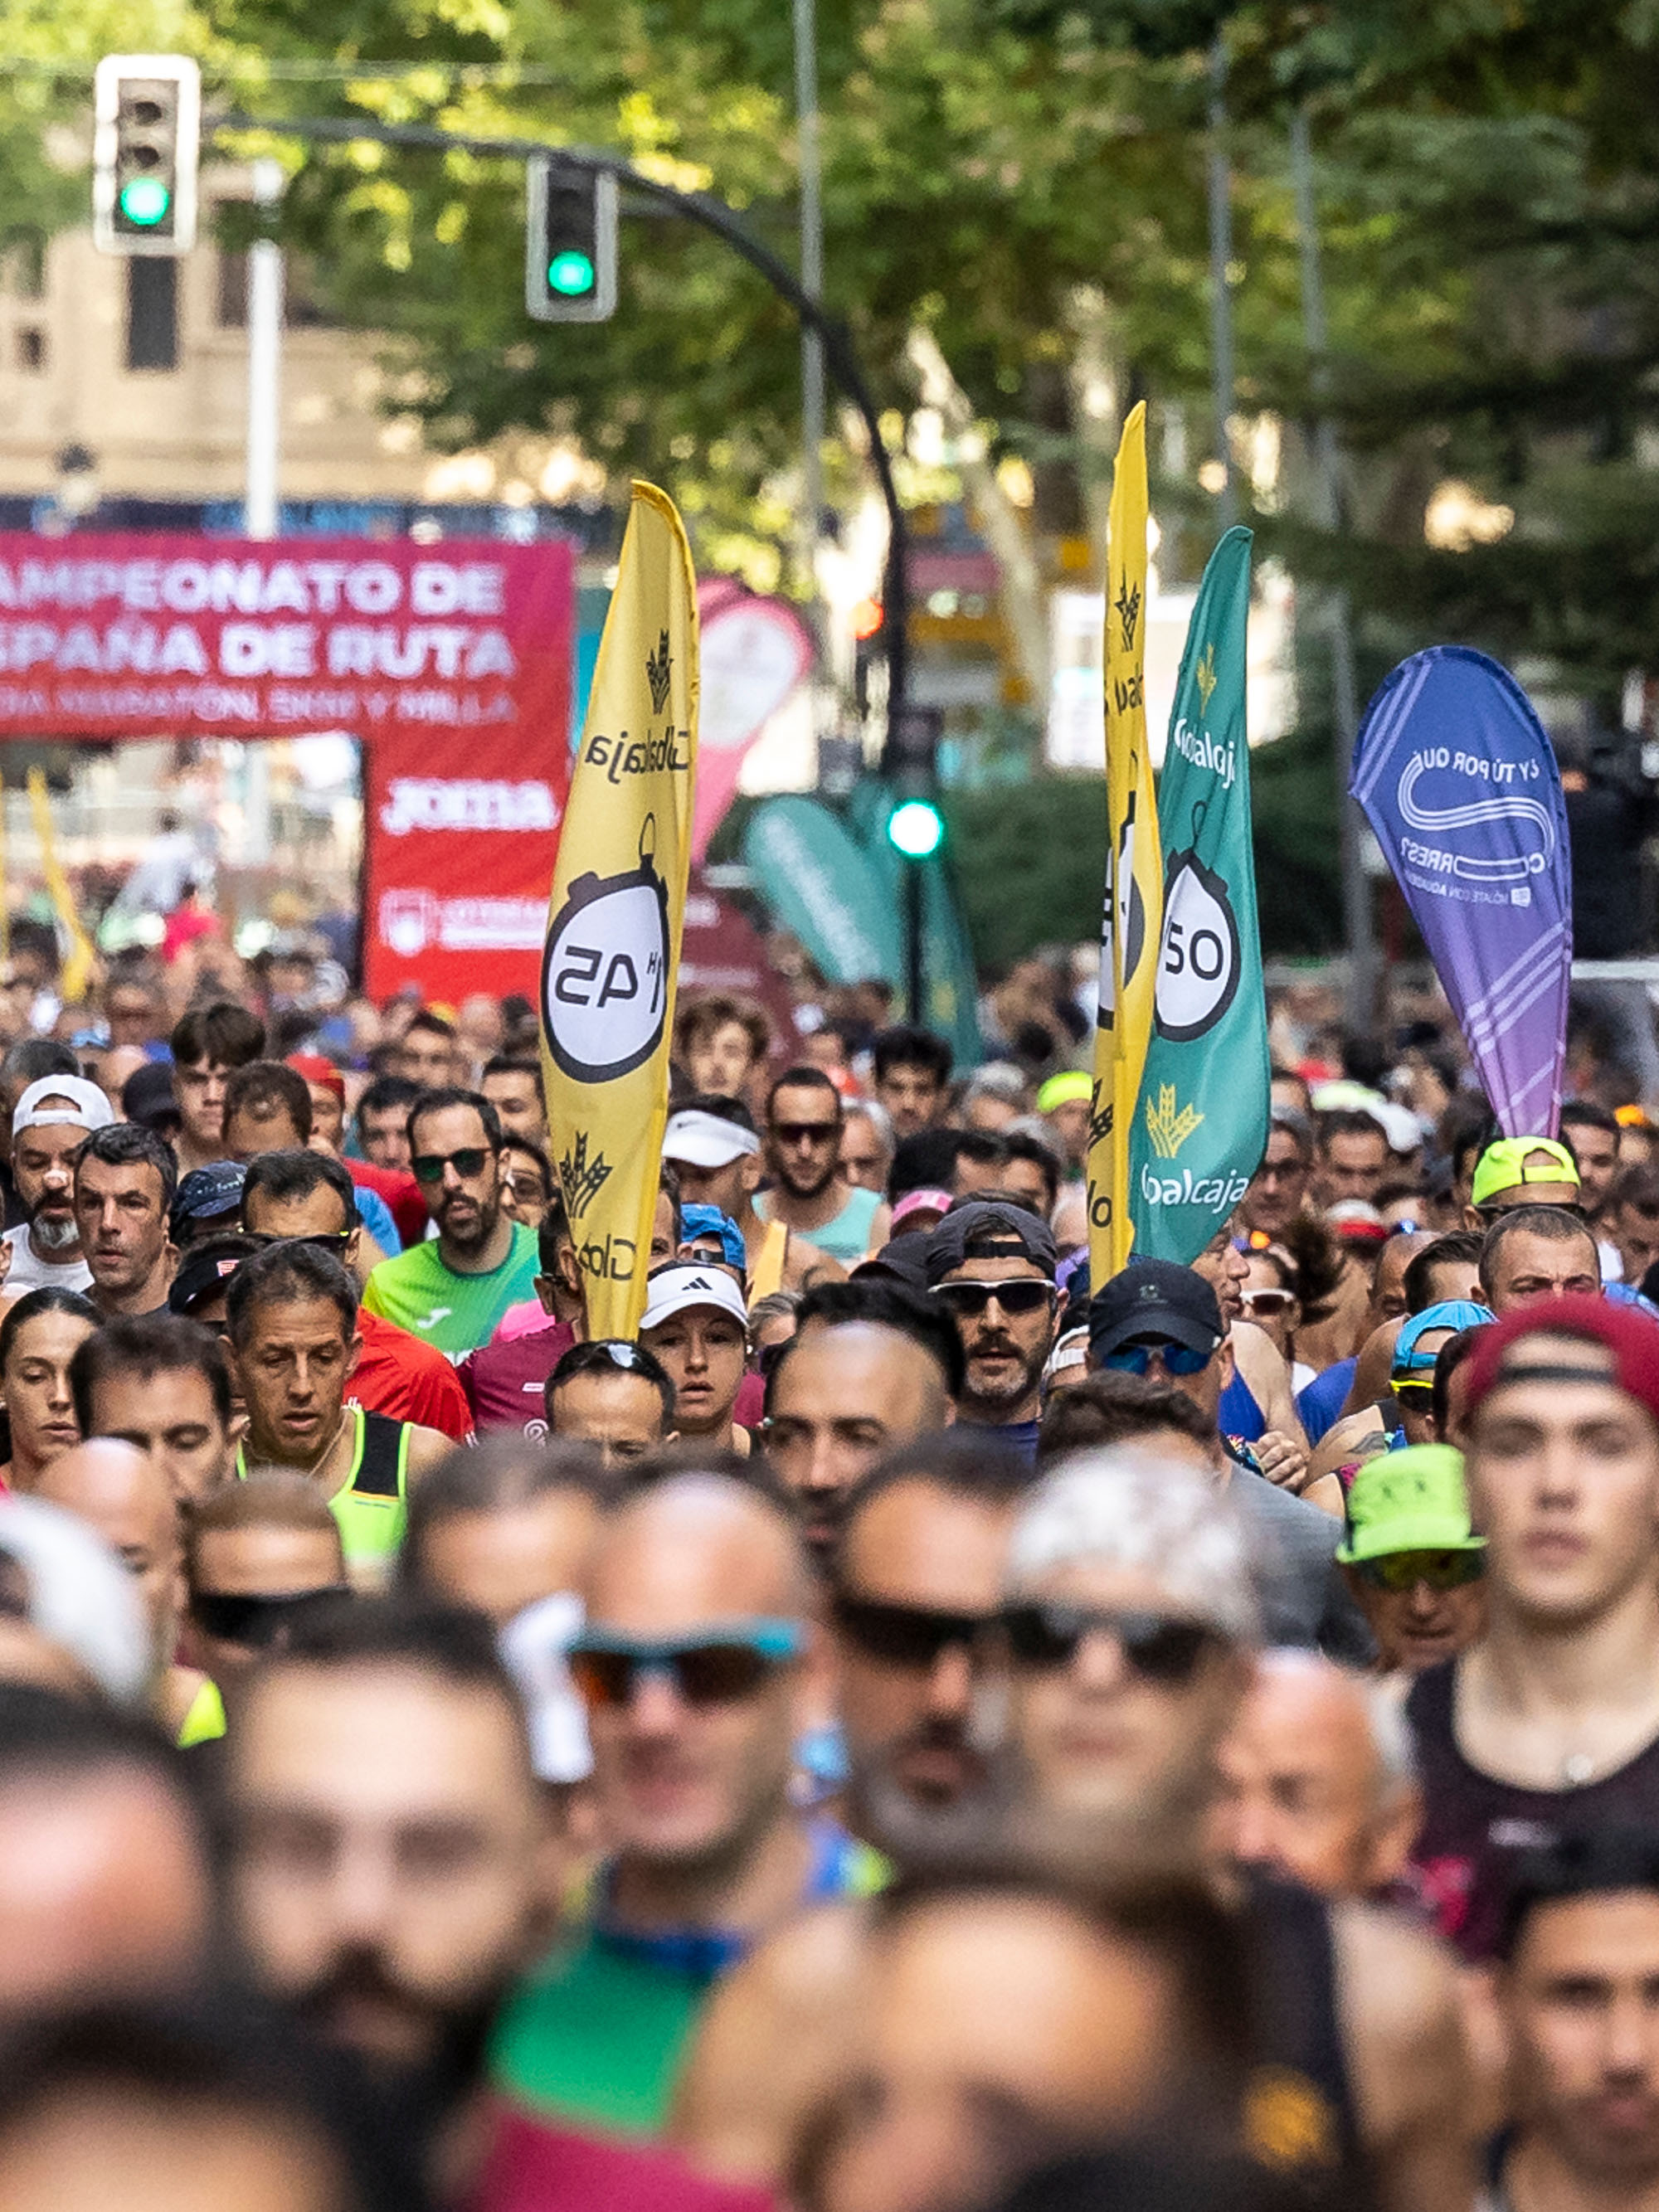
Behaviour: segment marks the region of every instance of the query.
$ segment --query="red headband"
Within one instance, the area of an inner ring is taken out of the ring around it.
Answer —
[[[1572,1337],[1600,1344],[1612,1354],[1616,1384],[1659,1421],[1659,1322],[1637,1307],[1580,1294],[1533,1303],[1480,1329],[1468,1363],[1468,1406],[1472,1411],[1506,1377],[1503,1370],[1510,1348],[1523,1339],[1546,1334]]]

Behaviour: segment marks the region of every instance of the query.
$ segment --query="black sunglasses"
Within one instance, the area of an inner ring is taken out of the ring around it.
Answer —
[[[976,1319],[984,1314],[992,1298],[995,1299],[1006,1315],[1018,1316],[1033,1314],[1049,1304],[1056,1295],[1053,1285],[1038,1278],[1022,1278],[994,1282],[945,1281],[934,1286],[934,1292],[958,1318]]]
[[[257,1650],[268,1650],[281,1637],[312,1616],[351,1594],[349,1585],[342,1583],[300,1593],[257,1594],[193,1592],[189,1605],[190,1618],[208,1637]]]
[[[1201,1624],[1149,1611],[1093,1609],[1060,1603],[1032,1602],[1006,1607],[1000,1617],[1014,1661],[1023,1666],[1053,1670],[1072,1666],[1085,1638],[1097,1633],[1110,1636],[1117,1643],[1130,1669],[1146,1681],[1165,1686],[1183,1686],[1190,1681],[1205,1656],[1220,1641],[1211,1629]]]
[[[777,1121],[771,1124],[771,1133],[780,1142],[787,1146],[811,1143],[814,1145],[830,1142],[838,1136],[842,1125],[839,1120],[822,1122]]]
[[[463,1147],[447,1154],[419,1154],[411,1158],[411,1170],[417,1182],[429,1185],[441,1182],[446,1165],[453,1165],[459,1177],[465,1181],[481,1175],[492,1153],[487,1147]]]
[[[996,1615],[945,1612],[862,1597],[842,1591],[832,1599],[833,1619],[840,1632],[866,1657],[891,1667],[918,1671],[932,1670],[945,1650],[955,1648],[971,1649],[995,1621]]]

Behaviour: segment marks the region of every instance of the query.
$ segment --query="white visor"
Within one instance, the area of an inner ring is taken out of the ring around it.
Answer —
[[[685,1109],[673,1115],[667,1122],[663,1146],[663,1158],[704,1169],[719,1169],[742,1157],[757,1155],[761,1149],[758,1137],[737,1124],[701,1109]]]

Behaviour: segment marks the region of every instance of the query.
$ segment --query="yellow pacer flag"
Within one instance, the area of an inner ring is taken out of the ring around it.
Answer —
[[[65,1005],[75,1005],[85,998],[96,967],[95,949],[83,927],[70,886],[56,854],[53,821],[46,777],[40,768],[33,767],[27,771],[27,784],[33,824],[40,849],[44,881],[69,947],[61,966],[58,994]]]
[[[1163,871],[1146,719],[1145,677],[1148,497],[1144,402],[1128,414],[1118,449],[1109,513],[1105,621],[1105,741],[1108,839],[1090,1141],[1087,1163],[1091,1281],[1097,1289],[1128,1262],[1133,1234],[1129,1202],[1130,1144],[1135,1107],[1152,1032],[1157,954],[1162,929]]]
[[[689,867],[698,708],[698,630],[695,578],[686,536],[672,501],[653,485],[635,482],[616,585],[604,629],[562,830],[542,973],[543,1072],[553,1153],[584,1278],[588,1334],[592,1337],[634,1337],[642,1312],[667,1103],[672,1027]]]

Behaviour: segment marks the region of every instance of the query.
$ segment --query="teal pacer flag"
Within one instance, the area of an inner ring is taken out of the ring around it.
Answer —
[[[1252,851],[1246,688],[1251,532],[1236,526],[1223,536],[1205,570],[1186,641],[1157,802],[1164,865],[1164,902],[1155,994],[1155,1022],[1133,1120],[1130,1196],[1136,1255],[1188,1264],[1227,1224],[1262,1155],[1268,1123],[1270,1066]]]

